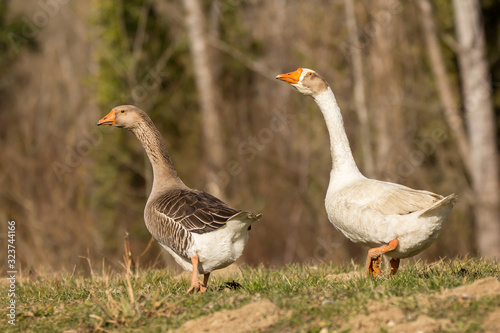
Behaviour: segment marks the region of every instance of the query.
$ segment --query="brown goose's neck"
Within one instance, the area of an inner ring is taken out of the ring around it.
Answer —
[[[150,118],[146,116],[142,121],[138,123],[136,127],[131,130],[136,136],[141,143],[145,150],[152,165],[154,178],[153,183],[152,194],[161,189],[167,187],[184,185],[180,179],[168,153],[167,148],[160,133],[153,123]]]

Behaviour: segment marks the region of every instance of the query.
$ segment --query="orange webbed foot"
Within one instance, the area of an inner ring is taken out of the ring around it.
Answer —
[[[373,256],[368,255],[367,259],[367,263],[368,275],[370,277],[376,278],[374,277],[383,275],[380,266],[381,261],[382,263],[382,259],[381,255],[371,257]]]
[[[189,289],[188,289],[186,293],[190,293],[192,291],[196,292],[197,291],[199,292],[197,293],[202,293],[206,292],[207,288],[206,287],[200,280],[195,280],[197,281],[192,281],[192,282]]]
[[[370,249],[368,252],[366,263],[367,269],[368,270],[367,275],[370,277],[383,276],[382,272],[380,268],[380,264],[382,260],[381,255],[388,252],[393,251],[397,247],[399,243],[397,239],[393,239],[388,245]],[[393,262],[391,259],[391,271],[395,276],[399,263],[399,259],[392,259],[397,261],[397,266],[395,262],[393,267]]]

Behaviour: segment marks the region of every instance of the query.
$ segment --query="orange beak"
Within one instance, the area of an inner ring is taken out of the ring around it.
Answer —
[[[96,123],[97,126],[104,125],[111,125],[115,124],[115,111],[113,110],[111,110],[111,112],[101,119]]]
[[[303,68],[298,68],[296,71],[284,74],[277,75],[276,78],[288,83],[292,84],[296,84],[299,83],[299,80],[303,70],[301,69]]]

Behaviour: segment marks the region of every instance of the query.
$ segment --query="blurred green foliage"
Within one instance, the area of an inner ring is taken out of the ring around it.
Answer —
[[[14,16],[10,15],[9,2],[8,0],[0,0],[0,70],[2,73],[2,78],[0,82],[0,89],[4,89],[8,82],[6,75],[12,67],[12,65],[24,50],[26,49],[34,51],[37,47],[36,39],[27,37],[25,35],[25,30],[26,22],[22,19],[21,15]]]

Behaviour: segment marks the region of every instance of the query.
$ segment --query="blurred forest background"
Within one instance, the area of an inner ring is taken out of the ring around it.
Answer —
[[[235,207],[265,215],[251,230],[250,240],[241,261],[250,264],[281,265],[293,262],[363,262],[367,249],[351,243],[329,223],[323,206],[331,165],[328,137],[323,117],[315,103],[273,77],[303,67],[314,69],[326,78],[337,97],[357,164],[365,175],[443,194],[458,193],[459,199],[436,242],[418,257],[429,260],[466,255],[500,256],[499,179],[498,154],[500,107],[500,2],[492,0],[426,0],[406,1],[384,0],[215,0],[211,1],[113,0],[87,1],[65,0],[0,1],[0,141],[2,161],[0,165],[0,200],[1,239],[6,240],[6,221],[16,220],[17,263],[27,270],[49,272],[88,269],[87,259],[95,265],[118,267],[123,255],[123,238],[128,231],[133,255],[140,255],[151,239],[143,221],[143,209],[151,186],[151,167],[136,137],[122,129],[95,127],[95,123],[116,105],[134,104],[147,111],[163,135],[180,176],[188,186],[216,193]],[[176,267],[156,243],[139,260],[142,265]]]

